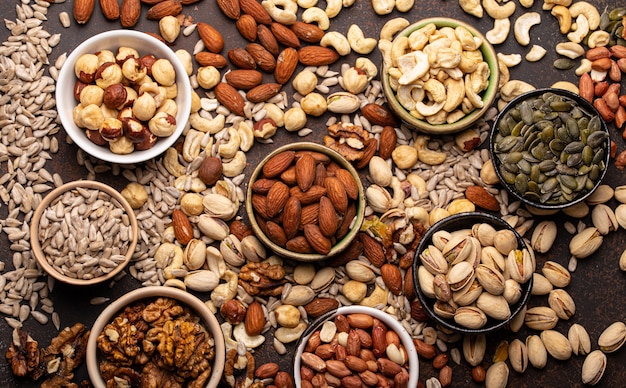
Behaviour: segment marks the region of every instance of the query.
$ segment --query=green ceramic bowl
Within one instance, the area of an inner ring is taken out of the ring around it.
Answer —
[[[455,28],[461,26],[468,30],[472,35],[482,40],[480,48],[484,61],[489,65],[490,74],[487,88],[479,94],[483,103],[483,108],[473,110],[457,121],[447,124],[432,124],[425,120],[419,119],[411,114],[400,102],[397,97],[388,73],[389,69],[384,62],[381,66],[381,79],[385,96],[391,109],[408,127],[421,132],[432,134],[446,134],[459,132],[467,128],[477,121],[490,108],[496,97],[499,81],[499,71],[496,53],[494,49],[480,32],[468,24],[458,20],[442,17],[435,17],[421,20],[409,26],[400,32],[394,39],[393,43],[408,36],[413,32],[431,23],[435,24],[438,30],[444,27]]]

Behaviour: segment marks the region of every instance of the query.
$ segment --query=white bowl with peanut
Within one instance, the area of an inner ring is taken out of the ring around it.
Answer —
[[[184,66],[173,51],[163,43],[145,33],[131,30],[112,30],[93,36],[75,48],[68,57],[59,74],[56,97],[58,114],[65,131],[78,146],[90,155],[105,161],[122,164],[136,164],[152,159],[160,155],[178,139],[187,123],[191,106],[192,89]]]

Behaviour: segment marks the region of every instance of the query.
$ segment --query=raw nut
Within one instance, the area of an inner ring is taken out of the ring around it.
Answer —
[[[378,140],[375,138],[370,138],[366,142],[362,157],[354,166],[355,168],[360,169],[366,167],[369,163],[371,159],[375,154],[378,147]]]
[[[216,0],[217,4],[221,11],[229,18],[237,21],[240,17],[240,8],[238,0]]]
[[[240,7],[243,12],[250,15],[254,18],[257,23],[266,24],[268,25],[272,23],[272,20],[269,14],[261,4],[255,0],[239,0]]]
[[[474,204],[487,210],[498,211],[500,208],[499,204],[495,197],[491,194],[484,188],[481,186],[470,186],[466,188],[465,195],[466,199],[467,199]]]
[[[255,70],[245,69],[235,69],[225,74],[225,78],[226,82],[232,86],[237,89],[247,90],[259,85],[262,81],[262,75],[259,71]]]
[[[73,14],[74,18],[78,24],[84,24],[88,22],[92,14],[95,7],[95,0],[75,0],[73,7]]]
[[[348,199],[346,191],[343,185],[339,179],[335,177],[327,177],[324,181],[324,186],[326,189],[327,197],[331,200],[336,211],[340,214],[345,214],[348,206]]]
[[[316,162],[314,158],[309,154],[304,154],[296,160],[295,169],[295,176],[298,187],[303,191],[310,189],[314,182],[316,173]]]
[[[117,20],[120,16],[120,9],[119,5],[118,0],[99,0],[100,6],[104,17],[109,20]]]
[[[436,348],[432,345],[428,344],[423,341],[419,339],[415,339],[413,340],[416,350],[417,354],[425,359],[429,360],[435,358],[437,354]]]
[[[209,156],[204,159],[201,164],[198,170],[198,178],[204,183],[209,186],[214,185],[218,181],[222,174],[223,168],[222,163],[220,158],[214,157]]]
[[[324,196],[320,199],[319,214],[318,221],[319,227],[322,233],[329,238],[335,235],[338,225],[337,220],[337,216],[333,205],[330,199]]]
[[[214,89],[217,100],[229,110],[239,116],[245,116],[244,112],[244,108],[245,102],[243,98],[237,91],[234,87],[224,82],[221,82],[216,85]]]
[[[305,305],[304,308],[308,316],[313,317],[318,317],[338,307],[338,301],[334,298],[329,298],[317,297],[312,301]]]
[[[293,74],[298,64],[298,55],[296,49],[291,47],[287,47],[280,53],[278,57],[276,62],[276,66],[274,72],[274,76],[277,83],[282,84],[287,83]]]
[[[402,292],[402,275],[399,268],[393,264],[387,263],[381,266],[381,276],[383,281],[389,290],[395,295],[400,295]]]
[[[312,224],[304,225],[304,234],[307,241],[312,248],[317,252],[324,255],[329,253],[332,247],[331,241],[327,237],[323,235],[320,229],[317,225]]]
[[[254,59],[257,65],[257,67],[266,72],[273,72],[276,66],[276,61],[273,55],[268,51],[261,45],[257,43],[251,43],[246,45],[246,49]]]
[[[360,233],[360,239],[363,246],[363,253],[368,260],[376,267],[382,267],[386,260],[382,245],[378,241],[372,237],[365,233]]]
[[[283,228],[277,223],[272,221],[268,221],[265,225],[265,229],[264,231],[267,235],[270,240],[276,244],[281,247],[285,247],[287,242],[287,238]]]
[[[230,299],[223,304],[220,308],[220,313],[225,319],[225,320],[233,325],[239,324],[245,319],[246,309],[242,302],[237,299]]]
[[[283,226],[286,236],[289,240],[293,239],[297,235],[301,220],[301,206],[300,201],[294,197],[290,197],[285,204],[282,218]]]
[[[224,45],[224,41],[222,35],[219,31],[209,24],[200,21],[197,25],[197,30],[202,41],[207,49],[211,52],[215,53],[219,53],[223,49]]]
[[[397,127],[397,121],[393,115],[389,110],[382,106],[375,103],[371,103],[366,105],[361,108],[361,112],[363,115],[370,123],[378,125],[385,126]]]
[[[206,51],[202,51],[195,54],[195,58],[198,63],[203,66],[212,66],[218,68],[222,68],[226,66],[227,62],[225,57],[219,54],[213,53]]]
[[[295,157],[295,151],[286,151],[275,155],[268,160],[263,167],[262,171],[264,176],[267,178],[272,178],[278,176],[290,166]]]
[[[316,25],[299,21],[297,21],[289,27],[298,38],[306,42],[311,43],[318,43],[324,36],[325,32]]]
[[[289,198],[289,189],[287,185],[280,181],[276,181],[267,194],[267,206],[266,204],[267,215],[272,218],[280,213],[283,209]]]
[[[392,126],[384,126],[384,127],[380,135],[379,154],[381,158],[386,160],[390,158],[394,149],[395,149],[397,141],[397,134]]]
[[[252,16],[248,14],[243,14],[236,23],[236,26],[238,30],[243,37],[251,42],[255,42],[257,35],[257,24],[255,20]]]
[[[335,171],[335,176],[342,184],[345,190],[348,197],[353,200],[357,200],[359,193],[359,188],[354,178],[350,172],[346,169],[340,168]]]
[[[193,229],[191,224],[187,216],[179,209],[174,209],[171,216],[172,220],[172,224],[174,231],[175,236],[179,243],[185,245],[193,239]]]
[[[244,321],[245,329],[247,334],[251,336],[260,335],[265,325],[265,317],[264,313],[263,308],[259,302],[253,301],[248,307]]]
[[[271,24],[271,31],[275,37],[277,41],[285,46],[295,48],[300,48],[300,42],[297,35],[290,29],[284,25],[280,23],[275,22]]]
[[[266,363],[258,367],[255,372],[255,377],[259,378],[260,379],[264,379],[273,378],[278,373],[279,369],[279,365],[275,363],[271,362],[270,363]]]
[[[306,66],[318,66],[329,65],[335,62],[339,59],[340,55],[334,50],[329,48],[318,46],[307,46],[298,50],[299,61]]]
[[[257,26],[257,39],[260,44],[269,51],[272,55],[277,56],[279,52],[279,46],[277,41],[270,29],[266,26],[262,24]]]
[[[134,27],[137,23],[139,19],[141,12],[141,4],[140,0],[123,0],[121,5],[120,12],[120,20],[122,27],[127,28]]]
[[[283,371],[279,371],[274,379],[274,385],[278,388],[294,388],[295,386],[293,379],[293,377],[288,373]]]
[[[273,83],[266,83],[257,86],[251,89],[246,93],[246,97],[248,101],[255,103],[264,102],[275,96],[280,90],[282,86],[281,84]]]
[[[151,20],[159,20],[166,16],[176,16],[182,12],[182,4],[177,0],[165,0],[156,4],[149,9],[146,15],[147,18]]]
[[[229,50],[227,55],[229,59],[233,65],[240,69],[253,70],[257,67],[256,63],[254,59],[249,52],[242,48],[234,48]]]

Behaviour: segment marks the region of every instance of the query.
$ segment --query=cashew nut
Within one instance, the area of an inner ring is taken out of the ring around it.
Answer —
[[[233,127],[228,127],[228,142],[220,144],[218,147],[218,152],[222,158],[228,159],[233,158],[240,147],[241,139],[237,130]]]
[[[230,160],[223,163],[223,175],[227,177],[232,178],[242,173],[246,165],[247,160],[245,153],[241,151],[237,151],[234,157]]]
[[[413,7],[415,0],[396,0],[395,3],[395,8],[400,12],[406,12],[410,11]]]
[[[216,247],[212,246],[208,246],[206,252],[206,260],[209,270],[216,274],[220,278],[222,278],[227,270],[226,264],[220,251]]]
[[[171,147],[167,149],[163,159],[163,164],[167,171],[172,175],[176,177],[180,177],[180,176],[184,175],[186,168],[180,164],[178,160],[178,151],[174,148]]]
[[[377,15],[385,15],[390,13],[393,11],[395,4],[395,0],[372,0],[372,5],[374,10]]]
[[[501,89],[503,85],[507,83],[509,81],[510,77],[510,73],[508,67],[502,61],[498,60],[499,76],[500,74],[498,88]]]
[[[481,6],[480,0],[459,0],[459,5],[463,11],[478,18],[482,18],[484,14],[482,4]]]
[[[589,36],[587,40],[587,45],[589,48],[602,47],[607,46],[610,41],[610,34],[606,31],[601,30],[597,30],[592,32]]]
[[[464,86],[464,82],[462,78],[461,79],[447,78],[444,82],[446,93],[446,100],[442,109],[446,112],[451,112],[455,109],[462,103],[465,93]]]
[[[370,295],[361,300],[359,304],[364,306],[373,307],[379,305],[383,305],[387,303],[389,290],[385,288],[385,289],[381,288],[376,284],[374,289]]]
[[[193,113],[189,115],[189,123],[191,127],[199,131],[212,134],[216,134],[224,128],[225,122],[225,116],[221,114],[216,115],[214,118],[210,119],[205,118],[201,116],[197,113]]]
[[[592,61],[586,58],[582,58],[579,67],[575,70],[575,74],[580,77],[583,74],[591,71],[591,67]]]
[[[365,38],[364,34],[360,27],[356,24],[352,24],[349,28],[347,34],[347,39],[349,43],[352,50],[359,54],[369,54],[375,48],[377,43],[376,39],[372,38]]]
[[[305,9],[313,7],[317,5],[318,0],[297,0],[297,5],[300,7]]]
[[[392,208],[397,208],[401,206],[406,196],[406,195],[399,179],[394,176],[391,181],[390,186],[393,191],[393,196],[389,206]]]
[[[494,19],[494,27],[485,34],[487,41],[492,44],[500,44],[504,42],[507,38],[510,31],[510,18],[504,18],[502,19]]]
[[[184,253],[181,247],[177,245],[171,244],[174,245],[170,254],[171,259],[169,265],[163,269],[163,274],[166,279],[171,279],[176,277],[172,273],[172,271],[178,269],[182,268],[184,260]]]
[[[230,270],[226,270],[222,278],[226,280],[226,283],[219,284],[211,293],[211,300],[215,306],[219,308],[227,301],[233,299],[237,295],[238,279],[238,274]]]
[[[406,71],[402,71],[404,72],[398,81],[400,85],[407,85],[413,83],[427,74],[430,69],[430,66],[427,54],[420,51],[416,51],[405,55],[400,59],[399,64],[404,64],[406,60],[406,62],[412,61],[414,65]]]
[[[415,51],[423,49],[429,42],[432,35],[437,31],[437,27],[434,23],[430,23],[412,32],[408,37],[409,41],[409,45],[411,49]]]
[[[345,8],[352,6],[355,2],[357,0],[344,0],[342,1],[343,7],[347,7]]]
[[[330,21],[328,15],[320,8],[316,7],[312,7],[307,9],[302,13],[301,17],[303,22],[308,23],[316,23],[320,29],[324,30],[328,29],[330,25]]]
[[[339,55],[343,56],[348,55],[351,51],[351,47],[349,42],[347,38],[342,34],[336,31],[332,31],[326,33],[322,38],[320,42],[320,46],[326,47],[331,46],[336,50]]]
[[[529,36],[530,28],[533,26],[541,23],[541,15],[537,12],[527,12],[516,19],[514,26],[514,34],[515,38],[519,44],[523,46],[527,46],[530,42],[530,34]]]
[[[282,24],[286,25],[290,25],[294,23],[297,19],[296,13],[298,9],[298,5],[295,1],[291,0],[264,0],[260,3],[265,9],[273,20]]]
[[[546,53],[546,49],[541,46],[537,45],[532,45],[531,50],[527,53],[525,57],[526,61],[531,62],[536,62],[540,60],[544,57]]]
[[[582,42],[589,32],[589,23],[587,19],[584,14],[576,16],[576,29],[573,31],[567,34],[567,38],[574,43],[578,43]]]
[[[561,55],[562,55],[571,59],[575,59],[581,56],[585,53],[585,49],[578,43],[572,42],[561,42],[556,45],[556,52]]]
[[[530,84],[520,80],[511,80],[504,84],[500,91],[501,97],[503,101],[508,102],[517,96],[521,94],[535,89],[535,87]]]
[[[390,55],[393,65],[398,65],[399,58],[403,56],[409,51],[409,42],[408,38],[404,36],[400,36],[393,41],[390,50]]]
[[[276,330],[274,334],[274,337],[283,343],[289,343],[293,342],[297,340],[301,337],[305,330],[309,326],[304,322],[299,322],[296,326],[292,328],[286,327],[281,327]]]
[[[244,152],[249,151],[254,144],[254,135],[252,127],[244,121],[241,121],[237,127],[237,129],[240,140],[239,148]]]
[[[405,28],[409,26],[410,22],[405,18],[397,17],[390,20],[384,24],[380,32],[379,39],[392,41],[394,36]]]
[[[415,104],[415,110],[420,116],[427,117],[432,116],[438,113],[442,110],[444,103],[443,101],[439,103],[435,102],[429,103],[427,104],[422,101],[420,101]]]
[[[369,58],[365,57],[360,57],[356,59],[355,68],[362,70],[367,76],[368,81],[370,81],[377,76],[378,72],[378,68]]]
[[[233,332],[233,336],[238,342],[242,343],[249,349],[253,349],[258,347],[262,345],[265,340],[265,336],[261,335],[254,335],[250,336],[246,331],[245,326],[246,325],[242,322],[234,326]]]
[[[579,94],[579,89],[576,85],[571,82],[567,81],[559,81],[555,83],[550,87],[555,88],[562,89],[570,91],[576,94]]]
[[[484,102],[482,100],[481,96],[477,94],[474,90],[472,86],[471,78],[471,74],[467,74],[465,77],[465,97],[469,100],[473,107],[480,109],[484,106]]]
[[[392,45],[392,41],[390,40],[384,39],[380,39],[378,43],[378,48],[381,53],[383,58],[384,66],[388,68],[392,67],[393,65],[390,54]]]
[[[600,14],[597,8],[593,5],[585,1],[578,1],[569,6],[569,13],[571,14],[572,18],[576,18],[580,15],[584,15],[587,19],[590,30],[595,30],[599,27],[600,21]]]
[[[510,54],[506,54],[498,53],[497,56],[498,60],[502,62],[508,67],[513,67],[521,63],[521,54],[516,53]]]
[[[566,6],[560,5],[556,5],[552,8],[551,13],[557,20],[559,24],[559,29],[562,34],[566,34],[570,31],[572,23],[572,17],[569,10]]]
[[[446,157],[445,153],[434,151],[427,148],[426,143],[429,138],[424,135],[418,135],[415,141],[414,147],[418,150],[418,159],[422,162],[431,165],[437,165],[441,164],[445,161]]]
[[[519,0],[521,6],[523,6],[525,8],[531,8],[533,6],[534,2],[534,0]]]
[[[511,1],[507,2],[500,6],[496,0],[483,0],[482,5],[484,9],[489,16],[494,19],[501,19],[510,17],[514,12],[516,7],[515,2]]]
[[[446,89],[444,85],[439,81],[433,78],[430,78],[425,82],[423,87],[426,92],[430,93],[431,99],[437,103],[446,102]]]
[[[326,7],[325,12],[330,19],[331,19],[337,16],[340,12],[343,6],[342,0],[327,0],[326,3]]]

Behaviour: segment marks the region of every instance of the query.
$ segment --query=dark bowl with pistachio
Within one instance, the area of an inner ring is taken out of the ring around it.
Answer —
[[[610,137],[606,124],[592,104],[578,95],[566,90],[553,88],[544,88],[524,93],[510,101],[496,118],[490,136],[490,151],[495,170],[500,181],[509,193],[527,205],[544,210],[557,210],[577,204],[592,194],[601,183],[606,174],[610,157]]]

